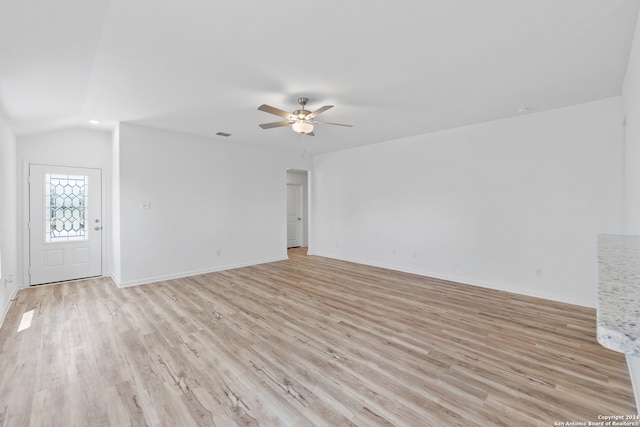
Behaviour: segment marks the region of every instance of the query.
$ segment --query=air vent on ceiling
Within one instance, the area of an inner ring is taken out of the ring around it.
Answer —
[[[222,132],[218,132],[214,135],[226,137],[228,137],[232,135],[229,133]]]

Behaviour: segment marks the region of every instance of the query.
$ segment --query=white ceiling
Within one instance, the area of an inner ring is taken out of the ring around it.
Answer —
[[[640,2],[636,0],[329,0],[318,1],[104,0],[0,0],[0,102],[17,136],[77,126],[95,118],[108,125],[120,121],[208,136],[230,142],[294,149],[304,148],[314,154],[517,115],[516,108],[526,106],[533,112],[591,101],[620,94]],[[264,103],[289,111],[296,110],[299,96],[308,96],[310,111],[328,103],[336,106],[318,118],[329,122],[352,123],[354,127],[316,126],[316,137],[304,137],[286,128],[262,130],[257,124],[281,120],[256,108]],[[232,133],[230,138],[213,136],[218,131]]]

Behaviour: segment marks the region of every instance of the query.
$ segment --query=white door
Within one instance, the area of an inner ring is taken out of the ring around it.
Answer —
[[[97,276],[102,275],[102,217],[101,170],[82,168],[31,164],[29,171],[29,284],[34,285]]]
[[[288,248],[301,246],[302,236],[302,186],[298,184],[287,184],[287,246]]]

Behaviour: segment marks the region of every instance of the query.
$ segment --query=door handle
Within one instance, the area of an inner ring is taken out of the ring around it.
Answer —
[[[97,226],[93,229],[97,231],[98,231],[102,229],[102,227],[101,226]]]

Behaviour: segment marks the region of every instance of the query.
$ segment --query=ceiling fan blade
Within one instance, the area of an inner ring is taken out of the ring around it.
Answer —
[[[259,126],[263,129],[268,129],[278,127],[288,126],[291,125],[291,121],[278,121],[280,122],[275,122],[260,124]]]
[[[325,111],[333,107],[332,105],[327,105],[329,106],[324,106],[313,112],[312,112],[306,116],[306,119],[311,119]]]
[[[292,114],[283,110],[264,104],[260,106],[259,105],[258,110],[259,110],[272,114],[289,119],[292,115]]]
[[[328,122],[315,121],[312,123],[317,124],[324,124],[341,126],[348,127],[353,127],[353,125],[349,124],[344,124]]]

